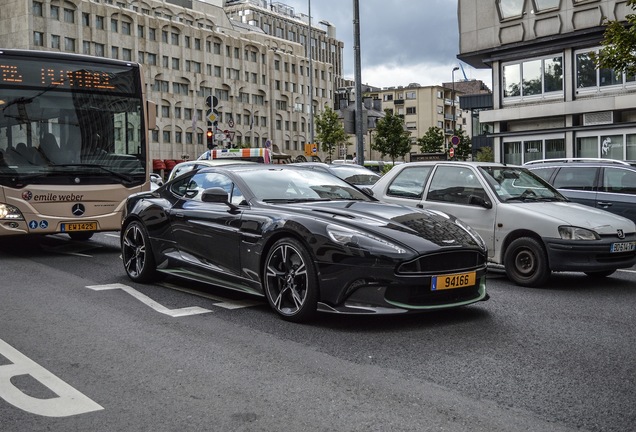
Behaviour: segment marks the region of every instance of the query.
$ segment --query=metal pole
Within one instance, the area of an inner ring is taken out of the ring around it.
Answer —
[[[452,69],[452,114],[453,118],[452,123],[452,131],[453,135],[455,134],[456,124],[455,100],[456,99],[455,94],[455,84],[454,75],[455,71],[459,70],[459,66],[458,68],[457,66]]]
[[[359,9],[359,0],[353,0],[354,16],[353,25],[354,23],[354,45],[355,71],[355,113],[356,135],[357,163],[360,165],[364,165],[364,145],[363,126],[362,95],[361,72],[360,47],[360,32]]]
[[[309,67],[309,76],[310,108],[309,112],[310,114],[310,143],[313,144],[315,139],[314,130],[314,116],[313,95],[314,91],[313,80],[313,66],[312,55],[313,57],[312,48],[312,28],[311,5],[311,0],[308,0],[309,29],[308,47]]]

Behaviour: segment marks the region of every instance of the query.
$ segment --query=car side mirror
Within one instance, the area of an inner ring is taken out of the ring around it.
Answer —
[[[223,189],[219,187],[214,187],[212,188],[206,189],[202,192],[201,201],[211,203],[222,203],[228,205],[233,211],[239,208],[233,204],[229,202],[229,194]]]
[[[471,205],[475,205],[483,207],[487,209],[491,209],[492,207],[492,202],[489,201],[479,196],[474,195],[470,195],[468,203]]]
[[[372,198],[374,195],[374,194],[371,188],[365,187],[360,188],[360,190],[367,195],[371,196]]]

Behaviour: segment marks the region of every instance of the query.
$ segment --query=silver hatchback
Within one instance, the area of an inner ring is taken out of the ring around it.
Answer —
[[[546,182],[526,168],[492,163],[464,162],[413,162],[394,167],[371,188],[375,197],[384,201],[437,210],[456,216],[475,229],[483,238],[489,250],[489,261],[503,265],[509,278],[521,286],[540,286],[546,282],[552,271],[577,271],[595,277],[609,276],[617,269],[630,267],[636,264],[636,226],[633,221],[602,210],[571,202]]]

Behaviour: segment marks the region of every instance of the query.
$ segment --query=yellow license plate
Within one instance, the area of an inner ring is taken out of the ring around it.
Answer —
[[[81,223],[65,223],[61,224],[61,232],[82,231],[93,231],[97,230],[97,222],[83,222]]]
[[[476,279],[476,272],[467,272],[469,273],[449,274],[451,275],[436,276],[432,278],[431,291],[443,290],[461,288],[463,287],[475,285]]]

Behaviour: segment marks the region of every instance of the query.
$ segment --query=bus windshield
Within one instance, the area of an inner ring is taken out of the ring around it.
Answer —
[[[139,78],[134,66],[116,65],[98,65],[60,60],[56,62],[48,61],[44,66],[41,59],[0,56],[0,71],[2,75],[0,82],[0,185],[12,187],[28,184],[69,184],[69,179],[79,184],[107,184],[118,183],[128,187],[145,183],[147,174],[143,99],[139,91]]]

